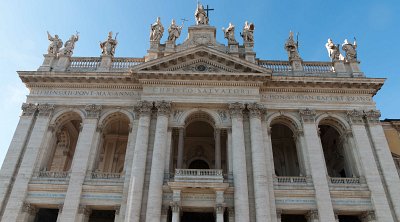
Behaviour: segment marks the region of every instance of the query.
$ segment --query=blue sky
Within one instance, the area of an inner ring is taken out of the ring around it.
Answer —
[[[116,0],[112,1],[98,0],[52,0],[15,0],[11,1],[1,0],[0,9],[0,61],[1,73],[0,114],[2,118],[0,130],[0,163],[2,163],[18,122],[21,111],[20,107],[29,92],[21,82],[17,75],[16,70],[36,70],[41,64],[48,45],[46,30],[53,34],[58,34],[64,42],[76,31],[80,31],[80,38],[76,45],[74,56],[100,56],[99,41],[106,39],[108,31],[119,32],[118,38],[119,44],[116,50],[116,57],[143,57],[149,45],[149,28],[158,15],[167,30],[172,18],[179,23],[182,18],[189,19],[185,26],[194,24],[194,12],[197,0],[136,0],[128,1]],[[351,40],[356,36],[358,44],[358,55],[362,69],[368,77],[388,78],[385,85],[374,99],[382,113],[382,118],[400,118],[398,111],[400,107],[399,102],[400,75],[398,69],[399,63],[400,14],[400,0],[339,0],[335,1],[313,0],[246,1],[230,0],[202,0],[203,5],[209,5],[216,10],[210,13],[210,24],[217,27],[217,37],[220,42],[225,43],[221,29],[231,22],[236,26],[236,39],[241,40],[239,33],[246,19],[255,23],[255,50],[258,58],[274,60],[288,60],[283,45],[290,31],[299,32],[300,46],[300,53],[303,59],[309,61],[329,61],[324,45],[329,37],[336,43],[342,43],[345,38]],[[185,28],[178,43],[182,42],[187,34]],[[168,37],[165,33],[162,42]]]

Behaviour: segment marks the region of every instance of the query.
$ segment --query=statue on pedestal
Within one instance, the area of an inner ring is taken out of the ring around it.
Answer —
[[[222,28],[222,29],[224,33],[224,37],[228,40],[228,44],[237,44],[237,40],[236,42],[234,34],[235,26],[231,24],[233,23],[229,23],[229,24],[228,28]]]
[[[294,40],[293,32],[291,31],[290,30],[289,37],[285,44],[285,49],[288,53],[289,60],[293,60],[293,59],[297,60],[301,60],[301,58],[298,52],[298,42]]]
[[[117,32],[114,39],[112,37],[112,32],[109,32],[108,39],[106,41],[100,42],[100,47],[102,50],[102,55],[109,56],[114,56],[115,53],[115,49],[118,43],[116,39],[118,34]]]
[[[164,29],[163,25],[161,24],[160,17],[157,17],[157,18],[156,22],[151,25],[150,40],[151,41],[160,41],[163,35]]]
[[[65,42],[64,46],[65,47],[61,49],[59,53],[61,55],[72,56],[75,44],[79,39],[79,32],[76,32],[76,34],[71,36],[69,40]]]
[[[339,44],[335,45],[332,40],[332,39],[329,38],[325,46],[328,52],[329,57],[330,57],[332,62],[339,61],[339,60],[343,60],[343,57],[340,52]]]
[[[175,43],[176,39],[180,37],[181,31],[183,27],[183,23],[182,26],[180,26],[176,25],[175,20],[173,19],[169,28],[168,29],[169,34],[168,38],[168,42],[169,41],[173,43]]]
[[[345,39],[343,44],[342,45],[343,52],[344,50],[346,54],[346,60],[350,62],[351,61],[356,61],[357,59],[357,50],[356,52],[357,45],[356,40],[354,37],[354,42],[353,44],[349,43],[347,39]]]
[[[254,42],[254,30],[255,28],[253,23],[250,23],[249,25],[248,21],[246,21],[244,26],[243,29],[242,33],[239,34],[242,36],[244,42]]]
[[[206,11],[204,9],[203,5],[202,5],[198,3],[197,6],[197,10],[196,8],[195,14],[196,24],[199,25],[208,25],[209,21]]]
[[[53,55],[56,56],[63,44],[62,40],[60,39],[58,35],[55,35],[53,38],[47,30],[48,39],[50,42],[48,49],[48,51],[47,49],[49,55]]]

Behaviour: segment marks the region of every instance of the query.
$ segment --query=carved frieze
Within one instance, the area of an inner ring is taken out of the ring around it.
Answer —
[[[102,109],[102,106],[101,105],[89,104],[91,105],[86,105],[85,108],[86,114],[86,118],[98,118]]]
[[[153,104],[151,102],[144,100],[140,101],[134,106],[135,113],[136,112],[140,115],[150,115],[151,111],[153,107]]]
[[[229,109],[231,117],[232,118],[242,118],[243,116],[243,111],[245,107],[246,106],[242,103],[237,102],[229,104]]]
[[[316,114],[315,110],[310,110],[309,108],[305,108],[307,109],[301,110],[299,112],[300,116],[304,124],[305,123],[311,123],[315,121],[315,118]]]
[[[363,117],[364,115],[362,111],[354,109],[355,110],[348,111],[347,114],[348,119],[351,124],[363,124]]]
[[[21,108],[23,112],[22,111],[22,116],[31,116],[35,113],[37,109],[37,105],[36,104],[28,103],[23,103]]]
[[[38,107],[39,112],[39,116],[50,116],[53,112],[55,108],[55,105],[53,104],[49,104],[45,103],[47,104],[39,104]]]

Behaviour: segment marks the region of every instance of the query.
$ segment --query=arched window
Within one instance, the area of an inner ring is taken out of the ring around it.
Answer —
[[[101,172],[114,173],[120,173],[124,170],[125,157],[127,145],[129,130],[129,119],[124,114],[120,113],[113,114],[103,122],[105,122],[104,128],[102,130],[102,139],[100,144],[100,148],[97,159],[95,171]]]
[[[59,117],[56,121],[55,128],[51,142],[49,155],[47,159],[47,163],[45,167],[47,171],[69,171],[75,151],[80,130],[80,126],[82,121],[80,116],[75,113],[68,113]]]

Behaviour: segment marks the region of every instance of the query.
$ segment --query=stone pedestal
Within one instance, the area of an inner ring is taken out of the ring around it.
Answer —
[[[175,53],[175,42],[169,41],[167,41],[165,47],[165,51],[164,56],[171,55],[169,54]]]
[[[359,66],[359,62],[357,61],[352,61],[350,62],[349,63],[349,64],[352,74],[353,77],[365,77],[364,73],[361,70]]]
[[[254,42],[244,42],[245,54],[245,59],[250,62],[255,63],[255,60],[256,54],[253,50],[254,44]]]
[[[56,71],[66,71],[70,64],[71,57],[66,55],[59,55],[59,58],[56,65],[53,70]]]
[[[349,77],[349,75],[347,71],[345,66],[344,61],[340,60],[338,60],[333,62],[334,69],[337,74],[338,77]]]
[[[230,54],[236,57],[239,57],[239,47],[238,43],[230,43],[228,44],[229,54]]]
[[[290,62],[289,60],[291,67],[292,65],[292,71],[295,72],[303,72],[304,70],[302,63],[303,63],[301,59],[290,59]]]
[[[101,57],[101,61],[100,65],[97,69],[96,71],[101,72],[106,72],[110,70],[112,65],[112,60],[113,56],[109,55],[102,55]]]
[[[52,71],[54,64],[58,63],[57,62],[57,58],[56,55],[43,54],[44,58],[43,64],[39,67],[38,71]]]
[[[149,53],[145,56],[145,62],[153,60],[158,58],[160,53],[160,42],[158,41],[150,41],[150,48],[147,52]]]

